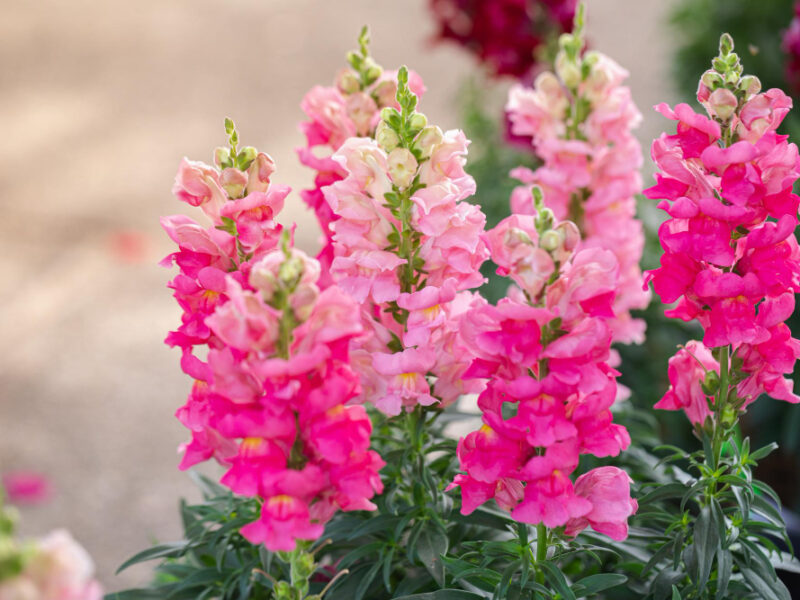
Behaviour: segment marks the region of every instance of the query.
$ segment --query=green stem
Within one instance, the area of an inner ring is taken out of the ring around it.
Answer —
[[[541,521],[537,526],[537,545],[536,554],[537,572],[536,579],[538,583],[544,583],[544,572],[538,565],[546,560],[547,556],[548,540],[548,533],[547,528]]]
[[[711,458],[712,462],[712,466],[716,471],[721,460],[721,452],[724,439],[725,427],[723,423],[723,416],[725,411],[728,398],[729,386],[729,346],[725,345],[720,352],[720,372],[719,387],[715,404],[714,409],[715,414],[714,418],[712,448],[713,455]]]

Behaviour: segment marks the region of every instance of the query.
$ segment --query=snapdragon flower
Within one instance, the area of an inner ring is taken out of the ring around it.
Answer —
[[[776,131],[793,104],[778,88],[761,92],[757,78],[744,75],[729,35],[724,35],[712,69],[702,76],[696,96],[707,114],[698,114],[687,104],[656,106],[658,112],[677,123],[676,134],[663,134],[653,143],[652,154],[660,170],[656,175],[656,185],[644,191],[648,198],[662,199],[659,205],[669,216],[659,229],[659,238],[664,249],[660,267],[646,274],[664,303],[676,304],[664,314],[686,321],[698,321],[704,332],[703,340],[691,342],[670,361],[670,389],[656,407],[668,409],[684,409],[691,422],[700,427],[710,421],[733,424],[737,413],[763,394],[793,403],[800,402],[786,376],[791,374],[800,352],[800,341],[794,339],[784,321],[793,313],[800,284],[800,248],[794,235],[800,198],[791,191],[800,171],[797,146]]]
[[[468,318],[462,321],[462,335],[476,358],[464,376],[489,380],[477,403],[482,412],[483,427],[459,440],[458,455],[463,474],[458,475],[451,486],[462,488],[462,513],[467,514],[492,498],[517,521],[553,528],[564,526],[570,536],[589,526],[618,540],[627,537],[627,518],[637,510],[636,500],[631,499],[628,474],[612,466],[589,472],[573,484],[570,475],[578,466],[579,455],[616,456],[631,443],[626,429],[614,423],[610,409],[617,395],[616,371],[609,365],[614,302],[620,268],[612,252],[595,247],[578,248],[579,232],[570,221],[557,222],[551,210],[544,207],[541,191],[535,187],[531,200],[536,209],[535,215],[512,215],[485,235],[499,273],[510,277],[517,285],[495,307],[485,303],[473,306]]]
[[[644,236],[641,222],[635,218],[637,193],[641,190],[640,168],[642,164],[642,149],[631,131],[641,123],[641,115],[632,100],[630,89],[622,84],[629,74],[610,58],[596,51],[582,52],[583,7],[577,11],[574,33],[562,35],[554,73],[549,71],[538,74],[532,87],[517,84],[510,90],[506,110],[512,135],[528,137],[536,154],[544,164],[534,172],[524,168],[515,169],[511,174],[523,183],[512,196],[511,206],[513,214],[531,214],[535,212],[527,189],[533,183],[542,188],[546,204],[559,219],[575,222],[582,233],[580,247],[604,248],[613,252],[619,264],[619,275],[614,308],[616,319],[609,322],[615,341],[641,343],[644,338],[644,321],[630,317],[631,310],[645,308],[649,302],[649,293],[641,288],[641,271],[639,266],[644,246]]]
[[[321,189],[335,218],[331,224],[334,257],[330,268],[333,280],[359,304],[366,334],[352,341],[354,364],[362,378],[362,401],[370,402],[389,416],[419,406],[448,406],[464,393],[479,391],[479,382],[464,382],[462,376],[471,359],[461,339],[459,323],[478,296],[469,291],[485,282],[479,270],[489,253],[481,236],[486,220],[479,207],[464,201],[475,192],[475,182],[464,170],[468,141],[461,131],[443,132],[415,110],[418,98],[411,85],[411,74],[403,67],[398,74],[396,105],[381,110],[376,137],[351,137],[331,157],[344,174],[343,178]]]

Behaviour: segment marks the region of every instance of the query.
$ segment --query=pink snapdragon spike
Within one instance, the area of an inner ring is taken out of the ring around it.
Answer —
[[[384,71],[370,56],[368,51],[369,35],[365,26],[359,37],[359,50],[348,54],[349,67],[341,70],[337,76],[334,86],[314,86],[301,101],[301,107],[308,119],[300,124],[300,128],[306,139],[306,147],[296,149],[300,162],[315,171],[314,188],[301,191],[301,196],[306,204],[315,214],[322,232],[321,248],[317,257],[322,266],[320,285],[324,287],[332,283],[329,271],[334,256],[331,223],[338,218],[336,210],[330,207],[323,193],[323,188],[343,179],[346,174],[345,168],[331,157],[350,138],[363,137],[376,138],[376,128],[380,121],[380,110],[388,106],[398,108],[396,100],[396,71]],[[421,78],[412,71],[409,75],[409,86],[420,97],[426,89]]]
[[[66,530],[55,530],[43,538],[30,542],[23,551],[26,557],[22,572],[0,582],[0,600],[101,600],[103,596],[102,586],[94,579],[94,565],[91,558],[83,547],[79,545]]]
[[[791,100],[778,88],[761,92],[758,79],[744,75],[728,34],[721,39],[720,56],[701,78],[697,95],[707,114],[698,114],[685,103],[672,109],[662,104],[655,109],[678,124],[674,134],[665,133],[653,143],[652,154],[659,169],[655,185],[644,192],[647,197],[661,200],[660,206],[669,216],[658,231],[664,252],[660,267],[646,274],[662,301],[675,306],[666,310],[666,316],[699,323],[705,332],[702,341],[692,341],[670,360],[670,388],[656,407],[672,410],[684,409],[691,422],[700,428],[711,421],[731,424],[739,412],[763,393],[788,402],[800,402],[788,378],[800,353],[800,341],[793,338],[785,322],[795,308],[794,296],[800,289],[800,248],[794,235],[799,199],[791,190],[800,173],[797,147],[775,131],[791,107]]]
[[[617,395],[617,372],[609,365],[619,267],[613,252],[595,247],[579,247],[577,227],[569,221],[559,222],[545,205],[538,187],[530,200],[536,211],[533,215],[513,215],[484,235],[500,274],[510,277],[517,286],[495,306],[475,302],[462,323],[462,337],[475,358],[464,376],[487,382],[478,400],[484,426],[459,441],[458,455],[462,472],[450,486],[462,488],[462,513],[467,514],[492,498],[517,521],[553,528],[564,526],[570,536],[589,526],[618,540],[627,536],[627,518],[636,511],[636,502],[630,498],[628,475],[613,466],[592,470],[573,483],[570,475],[577,469],[580,454],[615,457],[631,443],[626,429],[614,423],[610,409]]]
[[[344,177],[321,190],[335,219],[331,222],[333,257],[330,272],[337,285],[359,304],[365,333],[351,341],[353,364],[363,382],[359,401],[370,403],[389,416],[421,406],[446,407],[463,394],[480,391],[481,382],[464,380],[462,376],[472,359],[462,339],[460,325],[472,303],[482,300],[470,290],[485,282],[479,270],[489,253],[482,236],[486,219],[478,207],[465,200],[475,192],[475,181],[463,171],[468,142],[462,131],[443,131],[428,124],[425,116],[415,111],[417,101],[412,74],[404,67],[399,71],[394,104],[381,110],[375,136],[348,138],[331,157]]]
[[[523,183],[511,197],[511,208],[514,215],[530,215],[535,213],[528,188],[533,183],[542,188],[546,204],[560,220],[568,220],[577,224],[582,235],[579,247],[605,249],[613,252],[619,265],[619,276],[614,303],[615,320],[609,321],[614,341],[641,343],[644,338],[644,321],[631,317],[631,310],[646,308],[649,302],[649,293],[642,289],[640,263],[644,245],[644,234],[641,222],[635,218],[636,196],[641,190],[642,149],[631,131],[641,123],[641,115],[632,100],[630,89],[622,84],[629,74],[609,57],[591,50],[581,57],[583,8],[579,7],[576,17],[576,27],[572,35],[562,37],[556,61],[556,72],[543,72],[537,76],[532,87],[517,84],[510,90],[506,110],[512,135],[528,137],[535,153],[544,163],[534,172],[522,167],[510,173]]]
[[[576,7],[577,0],[430,0],[429,5],[439,27],[438,35],[439,39],[457,42],[477,57],[494,75],[509,75],[519,78],[530,77],[546,60],[542,55],[546,53],[548,44],[560,33],[570,31]]]
[[[220,481],[237,494],[262,498],[261,518],[243,527],[242,534],[253,543],[262,543],[272,551],[293,550],[298,540],[315,540],[337,510],[373,510],[370,498],[383,489],[378,473],[384,462],[370,448],[371,423],[362,406],[347,405],[362,391],[358,376],[350,364],[349,343],[364,333],[358,305],[336,285],[320,289],[321,264],[292,247],[292,235],[273,220],[289,189],[269,182],[275,166],[269,157],[252,149],[236,150],[237,135],[230,122],[231,149],[217,150],[218,168],[184,161],[175,187],[178,196],[201,208],[212,221],[206,228],[183,216],[164,219],[165,228],[180,249],[169,258],[181,268],[171,285],[184,312],[182,327],[168,336],[167,343],[183,348],[182,367],[195,381],[186,404],[177,411],[177,417],[192,433],[191,441],[183,446],[182,470],[212,458],[227,468]],[[199,346],[207,348],[204,361],[196,350]]]

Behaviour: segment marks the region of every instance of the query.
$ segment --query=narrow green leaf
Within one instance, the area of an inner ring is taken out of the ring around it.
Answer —
[[[564,600],[576,600],[576,597],[569,585],[564,575],[558,567],[549,562],[546,561],[536,564],[543,569],[546,578],[561,595]]]
[[[628,580],[627,576],[621,574],[605,573],[600,574],[591,575],[580,580],[574,584],[573,589],[577,597],[585,597],[623,584]]]
[[[166,543],[155,546],[138,553],[126,561],[116,570],[116,575],[132,565],[158,558],[177,558],[183,555],[188,548],[189,542],[185,541]]]

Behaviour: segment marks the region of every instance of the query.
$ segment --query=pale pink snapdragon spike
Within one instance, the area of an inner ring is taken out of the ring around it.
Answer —
[[[300,162],[315,171],[314,188],[301,191],[301,196],[309,208],[314,211],[322,231],[321,248],[317,257],[322,266],[320,284],[323,288],[333,282],[328,272],[334,257],[331,223],[338,218],[337,210],[328,205],[322,189],[346,177],[346,166],[332,159],[332,155],[349,140],[355,138],[374,138],[387,135],[385,131],[377,131],[381,110],[386,107],[399,108],[395,97],[397,89],[396,79],[397,71],[384,71],[370,56],[368,50],[369,36],[365,27],[359,37],[359,50],[348,54],[349,67],[342,69],[337,75],[333,86],[314,86],[301,101],[301,107],[308,120],[301,123],[300,128],[306,139],[306,146],[297,150]],[[419,97],[424,93],[425,87],[420,77],[412,71],[409,75],[409,86]]]
[[[438,127],[428,125],[425,116],[415,111],[417,99],[409,72],[404,68],[399,71],[393,106],[382,109],[374,138],[351,138],[344,142],[331,158],[341,168],[344,177],[321,190],[335,218],[331,225],[334,254],[330,271],[337,284],[361,305],[366,333],[352,342],[354,364],[362,379],[361,401],[370,402],[386,414],[395,415],[418,406],[448,406],[462,394],[480,390],[480,383],[462,378],[472,359],[461,337],[460,321],[480,298],[469,291],[485,282],[479,268],[489,255],[482,236],[486,218],[477,206],[464,201],[475,192],[475,182],[464,170],[468,141],[461,131],[442,132]]]
[[[41,538],[30,542],[24,551],[25,559],[22,572],[0,582],[0,600],[101,600],[103,596],[102,587],[94,577],[94,563],[84,548],[65,530],[56,530]]]
[[[611,477],[615,483],[612,492],[589,493],[587,485],[575,486],[569,476],[578,467],[579,455],[616,456],[631,443],[625,427],[614,424],[610,409],[617,396],[616,371],[610,366],[612,334],[609,324],[616,316],[613,310],[619,270],[614,253],[594,247],[579,248],[577,227],[571,222],[557,222],[551,210],[544,207],[540,189],[534,188],[535,215],[512,215],[484,235],[500,274],[510,277],[518,286],[496,305],[475,304],[462,324],[462,336],[475,358],[464,377],[488,381],[478,400],[484,426],[459,441],[458,453],[462,474],[449,486],[462,488],[462,513],[467,514],[492,498],[517,521],[554,527],[566,526],[568,535],[574,535],[588,525],[619,540],[627,531],[627,519],[635,510],[625,473],[615,468],[586,475]]]
[[[630,89],[622,84],[629,74],[610,58],[598,52],[590,51],[581,56],[583,44],[580,28],[571,35],[562,36],[561,47],[556,60],[556,73],[544,72],[537,77],[532,88],[517,84],[510,90],[506,110],[512,134],[529,138],[536,154],[544,163],[535,171],[520,167],[510,173],[523,184],[512,193],[511,208],[513,214],[530,215],[535,212],[529,191],[530,184],[542,187],[546,204],[560,220],[570,220],[577,224],[582,235],[579,247],[605,249],[614,253],[619,265],[619,275],[614,305],[615,319],[609,322],[615,341],[641,343],[644,338],[644,321],[631,317],[631,311],[648,306],[650,295],[641,285],[642,275],[639,265],[644,247],[643,225],[636,218],[636,196],[641,190],[642,149],[631,131],[641,123],[641,115],[632,100]]]
[[[725,34],[720,45],[721,56],[733,61],[726,74],[712,68],[702,76],[697,95],[707,114],[697,114],[688,104],[679,104],[673,109],[662,103],[655,110],[677,122],[676,134],[663,134],[653,143],[652,155],[661,172],[656,174],[656,185],[644,191],[648,198],[663,199],[659,205],[669,216],[658,231],[663,251],[660,267],[646,274],[663,303],[677,303],[664,314],[686,321],[698,320],[704,331],[703,341],[691,342],[670,361],[670,389],[656,407],[675,410],[683,408],[694,425],[701,427],[710,419],[731,419],[763,393],[788,402],[800,402],[788,378],[800,353],[800,341],[793,339],[785,320],[794,312],[794,296],[800,289],[800,248],[794,235],[799,199],[791,190],[800,173],[797,147],[775,131],[791,107],[791,100],[778,88],[761,93],[758,78],[742,75],[742,68],[732,49],[732,40]],[[712,398],[715,394],[724,401],[717,409]]]

